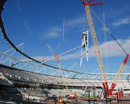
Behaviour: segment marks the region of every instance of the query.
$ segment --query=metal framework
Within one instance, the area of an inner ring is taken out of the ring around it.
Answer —
[[[82,0],[83,5],[84,3],[87,18],[88,23],[91,35],[94,47],[96,57],[98,65],[98,67],[99,69],[102,82],[105,93],[107,93],[108,89],[108,86],[106,77],[103,64],[100,52],[97,39],[96,34],[94,27],[93,22],[90,11],[89,6],[101,4],[103,4],[103,2],[99,3],[90,3],[94,0],[90,0],[87,2],[84,1],[86,0]]]
[[[129,55],[130,54],[127,54],[127,53],[122,47],[119,43],[111,33],[110,34],[122,49],[125,53],[127,55],[121,66],[112,84],[110,89],[109,90],[108,85],[104,69],[101,56],[98,44],[96,35],[92,19],[91,14],[89,8],[89,6],[103,4],[103,2],[97,3],[90,3],[94,0],[90,0],[86,2],[84,1],[86,0],[82,0],[83,5],[84,4],[87,17],[89,27],[93,43],[94,47],[95,53],[96,56],[99,69],[102,82],[104,91],[105,91],[106,95],[113,95],[113,93],[112,93],[122,73],[126,65],[126,64],[129,60],[128,61]],[[116,93],[114,94],[119,94],[117,93]],[[122,93],[121,91],[120,93]]]
[[[53,68],[41,65],[42,64],[37,64],[36,62],[28,60],[24,60],[14,57],[3,52],[0,52],[0,64],[6,65],[7,66],[16,68],[20,69],[34,72],[39,73],[50,75],[59,76],[61,76],[60,70],[58,69]],[[71,69],[75,67],[76,64],[74,64],[73,66],[66,70],[62,70],[63,74],[64,72],[65,74],[64,73],[65,77],[76,78],[81,78],[94,79],[92,80],[97,79],[101,80],[100,73],[83,73],[85,72],[72,71]],[[114,80],[114,79],[116,75],[116,73],[106,73],[106,79],[110,80]],[[121,80],[126,79],[124,80],[129,79],[129,77],[130,73],[126,73],[122,73],[120,79],[123,79]],[[124,70],[126,70],[126,72],[128,72],[130,67],[127,65],[126,65]],[[12,53],[14,53],[14,55],[18,52],[15,52],[14,48]]]
[[[50,67],[50,65],[47,65],[38,61],[38,63],[34,62],[38,60],[35,60],[29,57],[29,59],[25,60],[20,59],[13,56],[12,55],[18,52],[23,53],[23,52],[18,49],[10,40],[7,36],[4,27],[2,19],[1,14],[3,8],[2,4],[3,2],[3,6],[6,0],[1,0],[0,5],[1,3],[0,8],[0,26],[1,26],[4,38],[15,48],[10,50],[14,50],[14,52],[10,55],[5,52],[0,52],[0,66],[1,64],[16,68],[25,70],[30,71],[31,71],[44,74],[57,76],[61,76],[60,69],[56,67]],[[82,72],[74,71],[63,69],[61,69],[64,74],[65,72],[65,77],[78,78],[97,79],[101,80],[103,77],[103,81],[106,81],[108,79],[113,80],[115,78],[116,74],[114,73],[106,73],[106,77],[105,78],[104,69],[102,65],[102,61],[100,55],[99,56],[97,55],[98,58],[97,59],[98,61],[101,60],[101,64],[100,62],[98,63],[100,67],[99,66],[100,73],[86,73]],[[90,24],[91,28],[91,31],[90,31],[94,40],[94,44],[97,45],[97,40],[95,36],[95,32],[93,32],[94,27],[92,21],[90,17],[91,16],[90,11],[88,6],[86,6],[86,9],[88,13],[88,19],[91,25]],[[120,79],[129,79],[129,77],[130,73],[122,73]],[[96,53],[99,53],[99,48],[96,48]],[[123,68],[128,68],[123,65]],[[24,55],[28,57],[25,53]],[[90,5],[94,5],[96,4],[92,4]],[[76,48],[82,47],[80,46]],[[29,60],[32,59],[32,61]],[[127,66],[126,63],[125,65]],[[8,51],[10,51],[9,49]],[[71,68],[73,68],[72,66]]]

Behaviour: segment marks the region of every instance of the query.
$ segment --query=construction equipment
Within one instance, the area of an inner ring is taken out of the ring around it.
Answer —
[[[123,72],[124,68],[126,65],[126,64],[129,60],[128,61],[129,57],[129,54],[127,54],[127,55],[120,67],[118,72],[112,84],[111,85],[110,89],[109,90],[108,95],[117,95],[117,94],[122,95],[120,93],[124,92],[121,90],[122,91],[118,93],[114,93],[114,94],[112,92],[114,89],[120,77],[122,72]],[[119,95],[119,97],[120,97],[120,96]]]
[[[83,93],[83,95],[84,97],[86,92],[88,88],[87,85]]]
[[[87,19],[89,26],[90,31],[93,43],[95,52],[98,65],[99,69],[102,82],[104,91],[106,95],[115,95],[119,93],[115,93],[113,94],[112,92],[114,89],[121,75],[121,73],[122,73],[127,62],[128,62],[129,54],[126,53],[126,52],[121,46],[115,38],[111,33],[109,33],[114,39],[123,50],[125,53],[127,55],[122,64],[113,82],[110,89],[109,90],[108,85],[104,69],[102,60],[98,44],[96,35],[92,19],[89,7],[90,6],[96,5],[103,4],[103,2],[95,3],[90,3],[94,0],[90,0],[86,2],[84,1],[86,0],[81,0],[85,7],[85,8]],[[123,91],[119,92],[122,93],[122,92]]]
[[[70,93],[70,92],[67,85],[66,81],[63,74],[64,74],[61,69],[60,62],[57,56],[57,54],[56,56],[50,47],[47,43],[46,40],[45,42],[47,46],[55,57],[59,68],[62,76],[63,81],[65,85],[66,89],[68,93],[68,97],[72,97],[72,98],[76,97],[75,93],[74,95]]]
[[[90,11],[89,6],[101,4],[103,4],[103,2],[99,3],[90,3],[94,0],[90,0],[87,2],[84,1],[86,0],[82,0],[83,5],[84,4],[86,12],[87,19],[89,26],[90,31],[93,42],[95,52],[98,65],[99,69],[102,82],[105,93],[107,93],[108,89],[108,86],[106,77],[104,69],[102,60],[99,48],[97,39],[94,27],[91,15]]]
[[[83,32],[81,36],[82,40],[81,56],[80,65],[81,68],[82,62],[82,61],[84,53],[83,48],[85,49],[85,52],[87,60],[88,62],[88,30],[84,32]]]
[[[112,84],[111,83],[111,87],[110,87],[108,95],[118,95],[118,97],[121,97],[121,93],[123,93],[122,89],[121,92],[115,93],[113,94],[112,92],[114,89],[121,75],[121,74],[123,71],[128,61],[130,61],[129,58],[129,54],[127,54],[127,52],[125,50],[119,43],[113,35],[109,32],[109,33],[117,43],[121,48],[126,55],[126,57],[121,65],[115,78]]]

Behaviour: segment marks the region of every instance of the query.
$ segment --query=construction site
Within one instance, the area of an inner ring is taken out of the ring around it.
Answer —
[[[84,0],[74,1],[81,3],[85,11],[84,11],[87,22],[84,22],[83,25],[89,24],[88,25],[89,28],[82,32],[79,37],[81,37],[79,41],[81,41],[81,45],[75,48],[72,48],[65,52],[61,54],[57,54],[50,45],[48,41],[44,41],[48,53],[51,53],[51,57],[50,57],[45,60],[39,60],[24,53],[22,49],[23,43],[16,46],[12,40],[13,36],[9,39],[8,28],[6,30],[6,24],[2,16],[4,13],[4,8],[8,0],[0,0],[0,26],[2,35],[2,39],[12,47],[5,51],[0,51],[0,103],[3,104],[130,104],[130,75],[129,71],[130,69],[129,65],[130,61],[129,55],[126,49],[120,43],[119,39],[116,39],[115,35],[108,30],[106,31],[113,40],[117,46],[124,55],[118,70],[117,73],[106,73],[104,67],[102,59],[102,55],[100,49],[101,48],[98,40],[97,39],[98,35],[97,35],[94,27],[94,23],[92,18],[91,11],[94,11],[89,7],[94,7],[103,5],[104,3],[103,1],[89,0]],[[75,50],[80,49],[81,56],[80,57],[80,67],[85,63],[83,58],[87,59],[87,62],[89,62],[89,38],[87,37],[91,37],[93,46],[93,50],[95,55],[94,59],[96,60],[95,64],[99,67],[96,69],[100,72],[97,73],[85,72],[75,70],[71,70],[78,64],[76,63],[69,68],[65,70],[62,65],[63,61],[61,57]],[[63,19],[63,40],[66,45],[69,45],[65,39],[65,19]],[[104,28],[107,28],[105,24],[97,17],[99,21]],[[55,61],[54,64],[48,64],[49,61]],[[8,17],[10,21],[10,17]]]

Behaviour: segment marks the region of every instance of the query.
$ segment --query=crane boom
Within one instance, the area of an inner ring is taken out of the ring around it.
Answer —
[[[94,0],[90,0],[86,2],[84,1],[86,0],[82,0],[83,5],[84,3],[86,13],[87,19],[89,26],[90,31],[93,43],[95,52],[98,65],[99,69],[102,82],[104,91],[105,91],[106,95],[113,95],[112,92],[114,89],[123,71],[125,66],[126,66],[126,64],[129,60],[128,61],[129,55],[128,53],[127,55],[127,52],[123,49],[119,43],[111,33],[109,33],[114,39],[123,50],[127,56],[126,57],[123,62],[119,69],[119,70],[112,84],[111,85],[110,89],[109,90],[108,85],[104,69],[102,60],[98,44],[96,35],[92,19],[90,11],[89,6],[103,4],[103,2],[97,3],[90,3]]]
[[[45,40],[45,42],[50,51],[52,52],[56,59],[61,73],[62,77],[63,80],[67,91],[70,96],[70,91],[69,90],[65,79],[63,73],[61,69],[60,62],[57,56],[57,54],[56,56],[50,47],[47,43]]]
[[[118,81],[120,77],[122,72],[123,72],[124,67],[125,67],[127,62],[128,62],[129,55],[128,53],[122,64],[116,76],[114,81],[112,82],[116,84],[117,84],[117,80]]]
[[[90,0],[87,2],[84,1],[86,0],[82,0],[83,5],[84,3],[86,13],[87,19],[88,22],[91,35],[94,47],[96,57],[99,69],[102,82],[105,93],[107,93],[108,89],[108,86],[106,77],[103,64],[100,52],[97,39],[95,31],[94,26],[91,15],[90,11],[89,6],[101,4],[104,2],[98,3],[89,3],[93,1],[94,0]]]
[[[111,85],[109,92],[109,95],[112,95],[112,91],[113,91],[120,77],[122,72],[123,72],[124,68],[126,65],[126,64],[129,60],[128,61],[129,57],[129,54],[127,54],[127,55],[120,67],[116,76],[112,84]]]

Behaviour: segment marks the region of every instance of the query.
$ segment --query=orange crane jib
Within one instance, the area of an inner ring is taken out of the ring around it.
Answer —
[[[103,4],[103,2],[95,3],[90,3],[94,0],[90,0],[86,2],[84,1],[86,0],[82,0],[82,4],[83,2],[84,6],[89,5],[89,6],[96,5]]]

